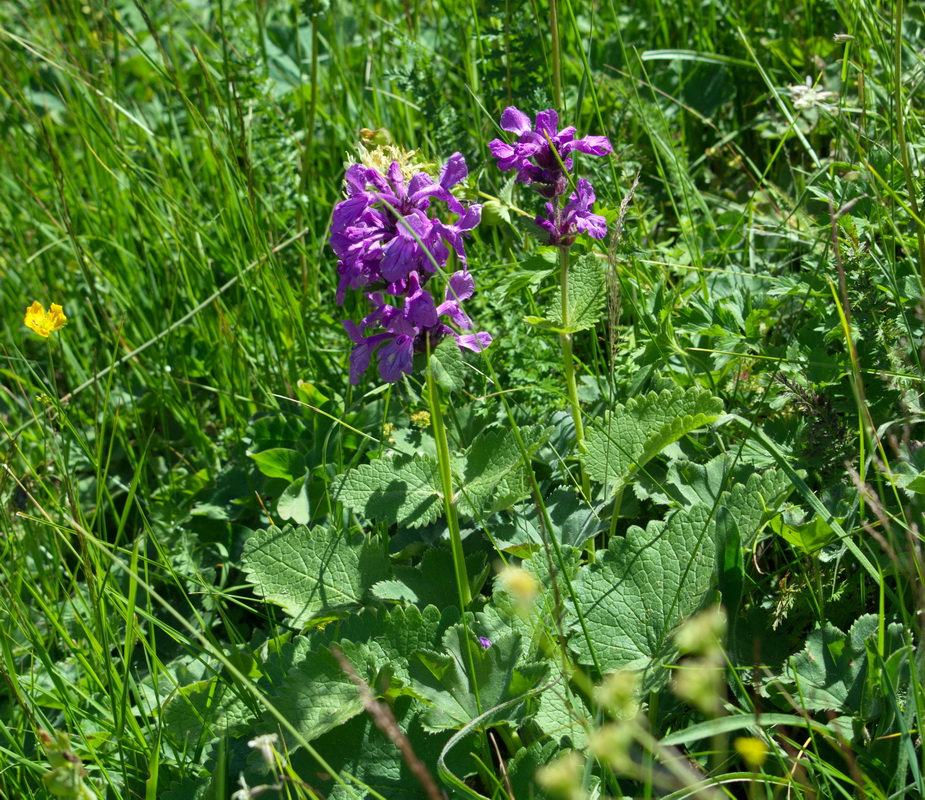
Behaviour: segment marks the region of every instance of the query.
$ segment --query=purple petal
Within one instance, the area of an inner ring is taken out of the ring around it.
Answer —
[[[348,195],[352,195],[366,191],[366,187],[369,181],[367,173],[370,169],[361,164],[357,163],[350,166],[347,170],[345,176],[345,182],[347,186]]]
[[[413,338],[404,334],[398,334],[391,342],[380,349],[377,354],[379,374],[383,381],[390,383],[394,383],[400,380],[402,373],[411,375],[412,371],[413,355]]]
[[[403,174],[399,163],[393,161],[390,166],[388,172],[388,179],[395,191],[396,195],[401,196],[405,194],[405,183]]]
[[[612,147],[607,137],[601,136],[587,136],[580,139],[566,143],[560,148],[563,155],[576,150],[588,154],[599,156],[607,155],[612,152]]]
[[[412,272],[408,279],[408,288],[409,294],[404,305],[404,315],[406,320],[418,328],[427,328],[435,326],[438,322],[438,316],[433,298],[430,292],[425,289],[421,288],[417,272]]]
[[[410,201],[416,205],[430,196],[438,192],[439,187],[430,176],[423,172],[417,172],[412,176],[408,186],[408,197]],[[426,208],[428,203],[424,202],[421,207]]]
[[[467,176],[468,172],[467,166],[464,158],[461,153],[455,152],[449,159],[442,169],[440,174],[439,183],[444,189],[448,190],[457,184]]]
[[[575,219],[575,224],[578,230],[588,233],[591,237],[599,240],[605,238],[607,230],[605,217],[588,212],[581,215],[577,215]]]
[[[558,245],[560,238],[560,233],[557,229],[553,221],[544,217],[537,216],[534,221],[535,224],[549,235],[549,244],[554,245]]]
[[[530,118],[525,114],[512,106],[505,109],[501,116],[500,123],[502,129],[520,135],[530,131],[531,127]]]
[[[570,144],[574,138],[574,134],[576,133],[576,128],[573,126],[568,126],[560,131],[552,138],[557,147],[561,148],[565,145]]]
[[[457,271],[450,277],[449,284],[446,290],[445,297],[446,301],[454,300],[458,302],[462,301],[471,297],[474,292],[474,280],[468,271]]]
[[[554,138],[557,132],[558,116],[557,112],[553,108],[537,113],[535,131],[544,136],[548,134],[549,138]]]
[[[481,220],[482,204],[476,204],[469,207],[461,218],[455,223],[454,227],[459,231],[468,231],[477,227]]]
[[[419,245],[413,237],[403,226],[399,226],[396,236],[383,248],[383,256],[380,269],[383,278],[390,283],[406,277],[419,259]]]
[[[491,152],[498,160],[498,168],[502,171],[508,171],[512,169],[519,169],[522,165],[523,159],[519,154],[518,149],[498,139],[489,142],[489,148]]]
[[[341,323],[355,345],[350,355],[350,381],[352,385],[357,385],[361,377],[368,367],[374,348],[382,340],[375,337],[366,338],[362,335],[356,325],[348,320]]]
[[[468,349],[477,352],[481,352],[489,347],[492,341],[492,337],[486,332],[480,332],[476,334],[464,334],[454,335],[457,343],[459,347]]]
[[[364,194],[359,194],[337,204],[334,209],[332,219],[332,233],[336,233],[353,224],[362,214],[369,204],[369,198]]]
[[[596,196],[592,185],[589,180],[583,178],[578,180],[576,187],[576,191],[570,198],[570,204],[574,204],[585,210],[590,209],[590,207],[596,200]]]

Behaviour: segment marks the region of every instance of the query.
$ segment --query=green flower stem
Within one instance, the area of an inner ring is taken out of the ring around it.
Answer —
[[[557,0],[550,0],[550,25],[552,52],[553,92],[553,97],[556,108],[562,109],[561,66]]]
[[[567,386],[568,397],[576,432],[576,437],[579,453],[583,455],[587,452],[580,406],[578,397],[572,348],[572,335],[568,333],[560,333],[560,339],[563,357],[563,364]],[[567,246],[559,246],[561,301],[561,316],[563,329],[570,327],[571,321],[569,317],[568,296],[568,286],[569,254]],[[582,489],[585,499],[590,501],[591,495],[589,478],[582,462],[580,466]]]
[[[467,632],[463,637],[465,645],[467,663],[479,714],[482,713],[480,698],[475,676],[474,659],[472,651],[473,643],[466,624],[466,609],[471,601],[471,592],[466,568],[451,469],[450,450],[440,400],[439,388],[434,378],[428,352],[427,377],[427,390],[444,500],[444,505],[450,536],[452,555],[460,605],[461,621]]]
[[[441,480],[445,512],[450,533],[451,547],[462,613],[471,601],[471,595],[462,546],[457,507],[453,487],[449,445],[440,402],[439,389],[434,378],[428,361],[427,378],[428,396]]]

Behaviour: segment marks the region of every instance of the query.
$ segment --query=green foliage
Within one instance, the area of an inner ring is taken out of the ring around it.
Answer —
[[[812,632],[807,638],[805,648],[791,659],[784,674],[785,681],[793,685],[805,707],[812,710],[827,709],[868,719],[883,711],[884,686],[872,665],[877,663],[876,654],[886,661],[900,653],[906,659],[909,655],[902,626],[892,622],[881,632],[879,618],[868,613],[855,621],[847,635],[831,624]],[[880,636],[884,637],[882,648],[878,640]]]
[[[589,427],[587,438],[587,452],[583,460],[590,476],[595,480],[612,485],[612,491],[618,491],[655,456],[672,443],[695,430],[719,419],[723,412],[722,402],[706,391],[694,389],[653,392],[639,399],[631,399],[624,405],[618,404],[602,418],[596,420]]]
[[[543,663],[522,664],[519,634],[502,636],[485,649],[463,626],[457,625],[447,630],[442,642],[443,650],[421,650],[416,653],[418,663],[412,663],[410,669],[414,690],[431,704],[422,717],[422,724],[429,730],[442,730],[467,724],[483,714],[511,701],[519,701],[505,708],[504,719],[513,724],[520,724],[534,712],[535,696],[524,698],[542,683],[549,668]]]
[[[0,797],[138,798],[431,797],[406,757],[411,750],[448,797],[712,797],[716,791],[809,798],[922,796],[921,520],[925,511],[923,359],[922,109],[914,102],[925,36],[920,3],[895,4],[742,0],[559,5],[556,20],[535,5],[366,2],[109,4],[41,0],[0,6],[0,187],[0,306],[0,454],[0,740]],[[361,291],[338,307],[330,215],[359,142],[409,149],[430,170],[458,149],[471,171],[458,196],[483,206],[482,223],[465,241],[476,290],[465,311],[494,341],[487,354],[463,354],[448,335],[430,356],[451,451],[444,486],[435,431],[423,418],[423,356],[402,384],[379,386],[374,370],[352,387],[342,321],[370,313]],[[567,254],[524,235],[544,200],[490,155],[501,111],[512,104],[529,115],[555,107],[560,127],[610,138],[615,154],[599,160],[574,151],[573,176],[592,180],[609,238],[580,237]],[[20,322],[31,301],[63,304],[68,324],[43,341]],[[570,345],[575,386],[564,376],[562,341]],[[565,309],[559,268],[569,261]]]
[[[631,527],[624,538],[613,538],[607,550],[596,552],[594,563],[580,571],[575,582],[577,604],[584,614],[587,638],[577,634],[571,639],[581,664],[597,664],[602,673],[622,669],[647,670],[660,664],[671,649],[670,636],[679,623],[702,605],[713,582],[716,556],[715,528],[708,508],[698,505],[688,510],[674,512],[665,522],[651,521],[646,528]]]
[[[436,458],[424,455],[381,458],[352,470],[332,482],[332,497],[371,519],[379,519],[404,526],[416,527],[433,522],[443,510],[443,490]],[[469,516],[488,515],[514,504],[528,494],[529,488],[519,444],[512,431],[486,431],[478,436],[461,460],[454,464],[454,476],[459,485],[458,498],[461,511]],[[541,426],[531,426],[520,430],[521,440],[529,456],[540,446],[548,434]]]
[[[387,576],[390,567],[378,544],[345,533],[335,534],[320,526],[312,528],[288,525],[281,529],[274,526],[256,532],[246,543],[242,557],[242,567],[260,595],[268,601],[279,605],[292,620],[293,626],[302,626],[308,623],[329,620],[362,607],[372,586]]]
[[[528,316],[525,321],[542,329],[560,333],[575,333],[592,328],[600,318],[606,298],[606,286],[603,260],[593,255],[584,255],[569,267],[567,305],[563,310],[561,298],[550,305],[544,318]]]

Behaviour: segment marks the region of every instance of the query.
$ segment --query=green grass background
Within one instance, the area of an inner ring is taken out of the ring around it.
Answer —
[[[923,240],[922,169],[923,5],[875,0],[658,0],[556,4],[556,29],[547,4],[491,0],[464,2],[115,2],[7,2],[0,11],[0,569],[0,795],[47,797],[40,778],[49,768],[35,740],[38,728],[70,730],[103,797],[156,797],[194,773],[195,758],[161,767],[157,705],[136,713],[167,660],[180,653],[241,654],[272,628],[254,620],[234,564],[247,531],[242,519],[260,519],[266,500],[242,466],[253,415],[306,403],[365,431],[416,403],[393,398],[391,413],[371,384],[350,388],[342,320],[363,313],[358,301],[335,307],[335,259],[326,244],[332,212],[362,129],[387,129],[395,142],[437,162],[459,149],[470,164],[472,199],[508,196],[488,151],[502,109],[558,107],[562,123],[611,138],[615,154],[604,163],[581,162],[611,220],[639,175],[616,262],[612,325],[578,341],[586,390],[616,400],[649,388],[698,384],[722,394],[729,410],[761,423],[828,508],[836,510],[893,588],[881,595],[864,575],[804,557],[776,539],[762,579],[768,608],[797,642],[813,624],[849,625],[860,607],[919,631],[922,605],[920,476]],[[551,405],[564,409],[555,344],[536,340],[522,318],[537,302],[518,265],[533,245],[511,226],[482,226],[467,247],[479,290],[473,316],[498,342],[494,364],[507,390],[517,390],[523,419],[545,422]],[[812,749],[804,753],[796,796],[901,796],[888,778],[843,774]],[[329,477],[347,466],[359,443],[326,416],[305,413],[316,433],[313,457]],[[46,343],[21,323],[32,301],[63,304],[69,324]],[[789,88],[807,80],[837,94],[822,108],[795,111]],[[909,680],[921,721],[920,648]],[[912,764],[922,761],[918,736],[904,731]],[[726,302],[747,284],[748,303]],[[534,200],[523,191],[512,202],[530,209]],[[325,508],[323,486],[311,502]]]

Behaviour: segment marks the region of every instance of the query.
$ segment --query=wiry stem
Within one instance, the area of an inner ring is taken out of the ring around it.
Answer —
[[[579,454],[583,455],[587,452],[580,406],[578,396],[572,348],[572,334],[563,332],[560,337],[563,359],[563,364],[567,387],[568,397],[576,433],[576,438]],[[568,286],[569,254],[567,245],[559,247],[562,328],[569,328],[571,323],[568,304]],[[582,462],[580,468],[581,472],[582,490],[586,499],[590,500],[590,482]]]

